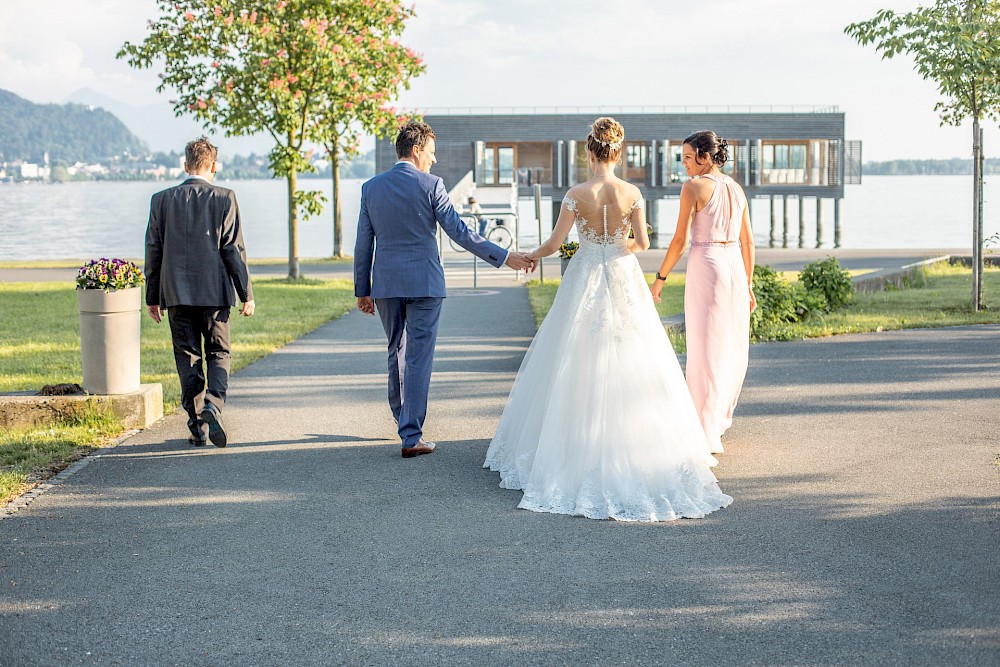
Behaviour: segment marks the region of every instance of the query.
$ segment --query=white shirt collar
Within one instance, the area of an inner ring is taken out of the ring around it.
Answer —
[[[185,180],[194,179],[199,179],[204,181],[210,183],[209,179],[202,175],[196,174],[187,174]]]

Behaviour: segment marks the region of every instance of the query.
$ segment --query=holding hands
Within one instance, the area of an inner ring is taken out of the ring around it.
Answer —
[[[535,259],[528,254],[519,252],[510,252],[505,263],[509,268],[516,270],[523,270],[529,273],[534,271],[537,265]]]

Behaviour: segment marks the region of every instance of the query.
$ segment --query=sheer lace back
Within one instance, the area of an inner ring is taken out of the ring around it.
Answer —
[[[642,196],[634,198],[626,208],[619,201],[601,202],[589,202],[566,195],[563,202],[576,218],[574,222],[581,240],[599,246],[617,246],[624,249],[626,247],[628,235],[631,228],[631,215],[643,203]]]

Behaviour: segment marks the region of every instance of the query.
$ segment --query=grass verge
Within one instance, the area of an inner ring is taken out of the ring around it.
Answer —
[[[871,294],[858,294],[850,304],[841,310],[803,322],[783,324],[782,336],[788,338],[818,337],[847,333],[860,333],[907,328],[919,328],[1000,323],[1000,309],[984,310],[974,314],[971,310],[971,269],[942,262],[926,268],[922,277],[907,289],[893,289]],[[536,281],[528,282],[530,301],[538,327],[550,308],[559,284],[557,280],[546,280],[543,286]],[[662,318],[683,312],[684,275],[671,275],[663,294],[663,302],[656,307]],[[1000,300],[1000,267],[984,271],[984,289],[987,299]],[[675,351],[681,353],[686,351],[686,337],[667,328]],[[778,337],[776,331],[764,331],[761,338]],[[652,274],[645,276],[650,283]]]
[[[79,323],[74,286],[60,282],[0,284],[0,392],[36,391],[46,384],[79,383],[82,375],[79,342]],[[240,369],[354,307],[353,284],[347,280],[316,280],[258,279],[254,283],[257,312],[250,318],[232,317],[232,371]],[[11,451],[0,458],[0,502],[4,501],[7,486],[30,484],[33,477],[57,466],[64,467],[88,447],[99,446],[123,431],[112,415],[96,413],[80,422],[55,423],[46,429],[0,429],[0,448]],[[180,392],[167,321],[156,324],[144,313],[142,317],[141,382],[162,384],[166,412],[179,406]],[[45,460],[32,458],[32,452],[52,452]]]

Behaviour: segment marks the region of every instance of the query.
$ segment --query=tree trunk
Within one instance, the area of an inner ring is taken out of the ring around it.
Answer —
[[[339,157],[339,152],[338,147],[335,143],[329,154],[332,174],[332,199],[333,221],[333,256],[339,258],[344,256],[343,250],[342,223],[340,188]]]
[[[974,185],[973,190],[973,231],[972,254],[972,312],[978,312],[982,308],[981,293],[982,253],[982,222],[981,218],[982,184],[982,148],[981,139],[982,135],[978,118],[974,117],[973,122],[974,143],[973,148]]]
[[[288,278],[293,280],[297,280],[301,277],[300,270],[298,251],[297,207],[295,202],[296,182],[296,173],[294,169],[287,175],[288,195],[288,213],[289,255]]]

